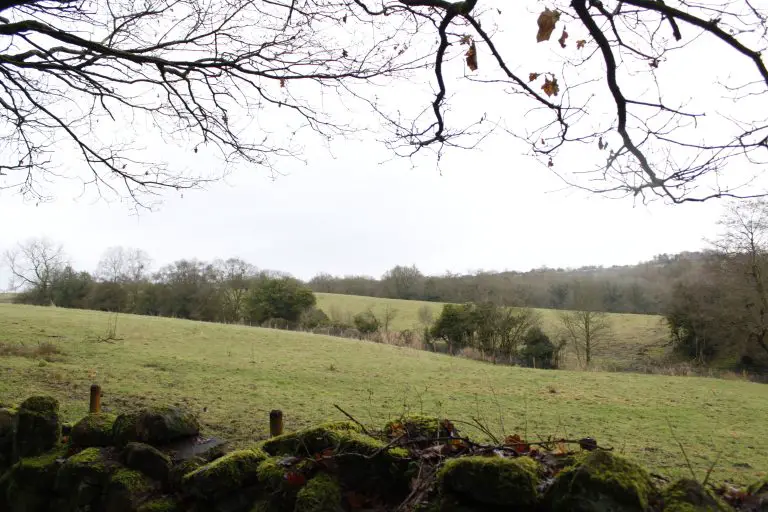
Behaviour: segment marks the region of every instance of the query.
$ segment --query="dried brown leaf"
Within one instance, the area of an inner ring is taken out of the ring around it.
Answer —
[[[550,97],[553,96],[557,96],[559,93],[559,86],[555,77],[551,78],[547,77],[543,86],[541,87],[545,94]]]
[[[537,36],[537,42],[549,40],[557,22],[559,20],[560,14],[557,10],[552,11],[545,7],[545,11],[541,12],[537,20],[538,29]]]
[[[566,48],[566,41],[568,37],[568,34],[564,27],[562,34],[558,41],[562,48]]]
[[[539,73],[530,73],[529,76],[529,82],[535,81],[540,75]]]
[[[576,44],[576,48],[579,49],[585,48],[584,47],[586,43],[586,40],[582,40],[584,39],[580,40],[577,40]]]
[[[475,71],[478,69],[477,54],[476,47],[474,42],[472,42],[469,48],[466,53],[466,59],[467,65],[471,71]]]

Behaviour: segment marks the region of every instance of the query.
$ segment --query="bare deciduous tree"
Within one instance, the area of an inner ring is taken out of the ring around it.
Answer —
[[[564,312],[560,313],[560,319],[564,335],[567,341],[574,348],[579,364],[585,368],[589,368],[591,364],[596,350],[606,343],[610,342],[613,335],[611,321],[605,312],[583,310]]]
[[[151,264],[151,259],[145,251],[135,248],[127,248],[120,246],[108,248],[103,254],[97,266],[96,275],[99,279],[112,282],[120,282],[139,281],[143,279],[148,275]]]
[[[12,275],[10,286],[15,290],[33,290],[37,295],[36,302],[40,304],[46,304],[50,302],[51,286],[58,272],[62,270],[66,264],[66,258],[62,246],[44,238],[36,238],[20,243],[13,249],[6,251],[5,255],[5,261]]]
[[[531,2],[513,2],[500,7],[475,0],[311,0],[301,3],[285,0],[91,0],[84,2],[48,0],[7,0],[0,3],[0,99],[1,185],[35,198],[47,198],[46,181],[65,175],[106,191],[127,194],[137,202],[164,188],[183,189],[220,176],[179,164],[179,155],[200,151],[217,154],[227,163],[241,162],[275,172],[280,157],[299,157],[306,130],[326,140],[361,127],[347,124],[361,116],[346,100],[359,99],[367,110],[381,116],[391,131],[386,143],[395,152],[409,157],[429,148],[439,157],[447,147],[473,147],[496,126],[525,141],[533,154],[569,182],[594,192],[662,198],[674,202],[765,193],[749,186],[768,159],[768,119],[763,107],[768,93],[768,71],[764,57],[768,42],[768,11],[763,3],[747,0],[678,1],[675,5],[653,0],[553,0],[546,10]],[[385,101],[386,88],[404,77],[415,83],[431,77],[433,92]],[[530,50],[498,29],[509,25],[528,27],[527,46],[548,45],[550,56],[539,61],[526,60]],[[179,150],[164,161],[148,161],[142,149],[146,137],[160,137]],[[508,105],[482,108],[483,88],[495,88]],[[690,69],[702,76],[697,84],[679,81]],[[711,97],[735,101],[699,101],[705,86],[712,86]],[[75,154],[82,166],[56,169]]]
[[[230,258],[226,260],[221,260],[214,262],[218,274],[218,278],[221,288],[221,301],[222,313],[226,322],[238,322],[242,320],[245,315],[245,300],[248,293],[251,281],[257,273],[256,267],[238,258]]]
[[[768,355],[768,203],[764,200],[754,200],[741,203],[731,203],[720,223],[725,230],[713,244],[722,259],[720,268],[729,279],[726,283],[728,287],[728,309],[733,311],[740,319],[741,328],[745,330],[749,341],[758,345]]]

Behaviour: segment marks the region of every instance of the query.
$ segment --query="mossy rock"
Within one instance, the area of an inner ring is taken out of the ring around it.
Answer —
[[[106,486],[104,496],[104,510],[111,512],[135,512],[138,508],[158,487],[154,481],[142,473],[131,469],[120,468],[112,474]]]
[[[65,448],[59,449],[39,456],[21,459],[9,470],[5,474],[0,481],[0,510],[21,511],[49,511],[49,502],[57,472],[65,455]]]
[[[192,414],[179,408],[169,407],[150,408],[136,413],[126,414],[121,414],[114,423],[112,433],[115,444],[121,446],[133,441],[146,443],[155,446],[161,446],[186,437],[198,436],[200,429],[199,420]]]
[[[182,509],[178,501],[171,497],[159,497],[148,501],[141,505],[137,510],[137,512],[180,512]]]
[[[34,489],[41,492],[51,491],[54,486],[56,476],[58,471],[65,460],[66,454],[66,448],[60,447],[57,449],[39,456],[20,459],[9,471],[9,477],[19,486],[25,488]]]
[[[333,447],[338,443],[338,437],[340,433],[355,432],[360,432],[361,428],[355,423],[348,421],[342,421],[328,423],[275,437],[268,440],[262,444],[262,449],[270,455],[290,455],[307,456],[316,454]]]
[[[14,436],[16,416],[16,411],[8,408],[0,408],[0,476],[8,467],[12,466],[13,458]]]
[[[169,457],[155,448],[147,444],[135,442],[132,442],[127,444],[122,453],[122,459],[127,467],[133,469],[137,470],[154,479],[164,483],[168,481],[168,478],[171,467],[171,461]]]
[[[576,464],[560,472],[547,493],[545,500],[553,512],[566,511],[580,512],[639,511],[647,511],[654,488],[649,475],[644,469],[635,463],[606,451],[598,450],[578,459]]]
[[[408,451],[403,448],[388,448],[384,442],[361,433],[361,428],[353,422],[335,422],[273,438],[263,444],[263,450],[272,455],[314,456],[320,454],[333,457],[338,466],[339,476],[345,488],[371,489],[381,494],[394,498],[407,488],[409,479],[406,473],[410,459]]]
[[[194,471],[207,464],[206,460],[200,457],[192,457],[192,458],[182,461],[172,466],[169,472],[168,479],[168,484],[171,490],[180,490],[181,488],[182,481],[184,476]]]
[[[185,494],[201,500],[214,500],[219,497],[258,482],[258,468],[260,463],[267,459],[267,455],[263,451],[249,450],[238,450],[230,453],[189,473],[182,478],[181,487]]]
[[[182,510],[179,503],[171,497],[160,497],[146,502],[137,509],[137,512],[179,512]]]
[[[59,405],[56,399],[46,396],[36,396],[27,399],[19,407],[16,419],[15,448],[15,456],[20,458],[40,455],[52,449],[59,443],[61,432],[61,424],[59,416]]]
[[[298,493],[296,497],[295,508],[295,512],[339,512],[342,510],[341,503],[342,498],[341,489],[338,481],[331,476],[325,473],[319,473],[314,478],[310,479],[307,483]]]
[[[97,507],[102,496],[104,487],[107,483],[112,473],[118,468],[117,464],[108,457],[107,448],[90,447],[67,459],[57,472],[54,487],[55,491],[61,498],[62,503],[56,506],[55,510],[89,510]]]
[[[537,463],[528,457],[512,458],[472,456],[453,459],[446,462],[438,476],[441,493],[448,499],[454,498],[461,504],[478,504],[495,509],[509,508],[522,510],[533,507],[537,499],[538,467]]]
[[[666,488],[662,493],[663,512],[725,512],[733,510],[722,502],[705,488],[697,481],[689,479],[681,479]]]
[[[435,417],[420,415],[412,415],[388,422],[385,426],[384,433],[389,437],[396,437],[404,434],[410,439],[418,439],[422,438],[426,440],[450,436],[451,432],[444,426],[442,421]]]
[[[110,446],[113,442],[112,431],[116,416],[108,413],[93,413],[86,416],[79,421],[71,428],[70,435],[71,443],[75,446],[84,448],[91,447],[103,447]]]

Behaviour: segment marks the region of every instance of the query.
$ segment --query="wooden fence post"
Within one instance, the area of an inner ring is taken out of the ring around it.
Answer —
[[[270,436],[273,437],[278,436],[283,434],[283,416],[282,411],[278,410],[272,410],[269,415],[270,423]]]
[[[101,387],[97,384],[92,384],[90,388],[90,394],[89,413],[99,413],[101,410]]]

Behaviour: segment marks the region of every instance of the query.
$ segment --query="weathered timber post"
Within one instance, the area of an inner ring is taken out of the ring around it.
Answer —
[[[269,415],[270,421],[270,436],[273,437],[278,436],[283,434],[283,416],[282,411],[278,410],[272,410]]]
[[[99,413],[101,410],[101,387],[97,384],[92,384],[90,388],[90,394],[89,413]]]

